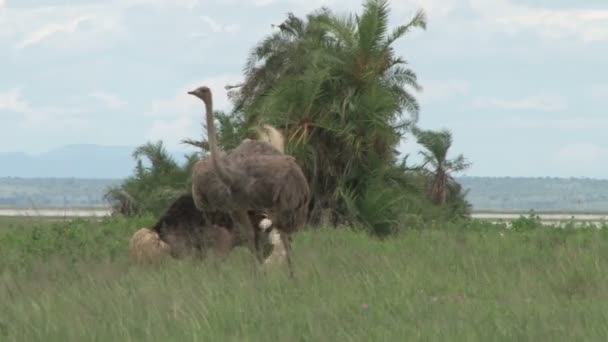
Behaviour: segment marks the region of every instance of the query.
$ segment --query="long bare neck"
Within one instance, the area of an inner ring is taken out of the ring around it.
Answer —
[[[212,164],[216,170],[220,179],[223,182],[228,185],[232,184],[232,178],[222,163],[220,159],[219,153],[219,149],[217,143],[216,129],[214,124],[213,109],[212,97],[210,95],[209,98],[205,100],[206,119],[210,152],[211,156]]]
[[[211,155],[215,163],[217,162],[218,154],[219,153],[217,145],[216,129],[214,125],[213,105],[213,101],[211,97],[205,100],[206,119],[207,127],[210,150]]]

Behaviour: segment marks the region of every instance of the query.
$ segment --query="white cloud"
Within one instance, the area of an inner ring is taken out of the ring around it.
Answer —
[[[0,18],[0,43],[11,45],[16,50],[20,51],[28,47],[44,44],[54,48],[73,49],[87,49],[114,43],[116,39],[124,37],[126,30],[123,16],[125,9],[124,4],[120,5],[116,2],[94,3],[76,4],[68,6],[7,7]]]
[[[4,111],[22,113],[26,112],[30,109],[28,105],[21,97],[21,88],[14,88],[5,92],[0,92],[0,111]]]
[[[72,108],[44,107],[33,107],[27,101],[22,98],[22,93],[21,88],[14,88],[8,91],[0,93],[0,112],[6,111],[17,115],[20,125],[27,127],[64,127],[68,126],[81,125],[86,123],[84,118],[80,117],[82,111]]]
[[[506,127],[519,128],[534,128],[553,129],[576,130],[599,129],[603,128],[608,129],[608,118],[598,117],[581,117],[563,118],[537,119],[520,117],[506,119],[500,124]]]
[[[392,10],[396,11],[398,13],[406,13],[413,12],[422,7],[428,16],[432,20],[450,15],[457,8],[466,4],[467,3],[460,0],[407,0],[405,1],[391,1],[389,4]]]
[[[472,9],[476,12],[480,19],[476,21],[475,26],[484,30],[482,32],[495,31],[513,34],[529,31],[544,39],[575,39],[586,42],[608,41],[608,9],[561,9],[535,8],[523,5],[515,4],[508,0],[469,0]]]
[[[103,2],[95,1],[65,5],[41,5],[25,7],[5,7],[0,18],[0,38],[9,37],[16,49],[21,49],[52,40],[54,47],[87,49],[92,46],[99,46],[112,43],[118,39],[124,38],[127,30],[126,12],[135,6],[143,5],[162,10],[168,7],[192,9],[200,4],[200,0],[108,0]],[[52,39],[56,37],[61,37],[61,39]]]
[[[119,109],[125,107],[127,104],[127,102],[118,96],[114,94],[99,91],[95,92],[89,94],[89,96],[100,101],[105,104],[108,108],[113,109]]]
[[[591,87],[591,91],[590,91],[592,96],[600,99],[604,99],[608,98],[608,84],[596,84]]]
[[[201,135],[201,131],[202,127],[199,122],[192,118],[186,117],[179,117],[174,119],[159,119],[154,121],[147,133],[146,139],[153,141],[162,140],[165,145],[170,148],[178,148],[176,147],[184,148],[184,145],[180,143],[181,140],[187,138],[199,138]]]
[[[35,108],[23,113],[23,120],[21,123],[23,127],[30,128],[36,127],[57,128],[64,129],[70,127],[83,127],[87,125],[88,121],[82,116],[83,112],[81,110],[73,108],[47,107],[43,107],[41,108]]]
[[[607,150],[598,145],[590,142],[578,142],[563,146],[554,155],[555,160],[561,163],[568,164],[568,165],[573,164],[580,166],[586,166],[597,163],[598,159],[606,157]]]
[[[565,102],[562,98],[550,96],[544,96],[540,95],[538,96],[534,96],[518,99],[513,99],[509,100],[490,97],[478,97],[474,99],[472,105],[476,108],[492,108],[504,110],[522,110],[542,111],[553,112],[565,109]]]
[[[224,25],[219,23],[215,20],[208,16],[204,15],[200,17],[210,28],[214,33],[232,33],[237,32],[240,28],[241,27],[237,24],[232,24]]]
[[[431,102],[443,100],[458,96],[469,94],[471,86],[469,82],[462,80],[431,80],[429,81],[421,82],[423,89],[419,96],[423,102]]]
[[[264,7],[272,4],[276,2],[275,0],[254,0],[253,2],[256,7]]]
[[[215,110],[230,110],[232,106],[229,100],[224,86],[228,84],[235,84],[242,81],[242,76],[237,74],[227,74],[210,77],[199,81],[189,83],[181,88],[171,97],[154,101],[146,115],[155,119],[147,135],[149,139],[161,139],[166,142],[169,146],[178,146],[180,140],[189,137],[196,138],[200,137],[203,129],[202,123],[204,120],[204,109],[202,101],[186,93],[189,91],[203,85],[209,86],[213,94],[213,102]]]
[[[62,23],[54,23],[42,26],[42,27],[30,33],[22,40],[16,45],[16,49],[21,49],[29,46],[37,44],[54,35],[62,33],[66,34],[70,34],[75,32],[80,24],[90,19],[86,16],[81,16]]]
[[[169,7],[176,7],[180,8],[193,9],[201,4],[202,0],[125,0],[123,2],[125,6],[130,7],[136,5],[150,5],[154,6],[158,8]]]
[[[191,95],[187,94],[187,92],[200,86],[205,85],[209,87],[213,93],[213,99],[214,109],[219,110],[230,110],[231,104],[227,95],[227,91],[223,88],[229,84],[235,84],[242,81],[242,76],[238,74],[225,74],[206,78],[200,81],[193,81],[182,87],[171,97],[154,101],[151,105],[150,114],[154,116],[182,117],[186,116],[202,117],[202,102],[198,99]]]

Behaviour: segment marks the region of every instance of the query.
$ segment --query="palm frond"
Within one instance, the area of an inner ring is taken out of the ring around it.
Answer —
[[[409,23],[405,25],[401,25],[394,29],[388,37],[386,41],[385,46],[389,46],[398,39],[402,37],[412,29],[415,28],[421,28],[426,31],[427,23],[427,18],[424,10],[421,9],[416,12],[415,16],[411,19]]]
[[[363,12],[359,18],[358,23],[359,48],[367,52],[373,52],[377,51],[385,40],[387,30],[389,9],[387,0],[367,0],[364,4]]]

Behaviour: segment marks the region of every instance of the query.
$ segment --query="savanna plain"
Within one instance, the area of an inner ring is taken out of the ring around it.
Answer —
[[[608,336],[608,232],[591,226],[557,228],[542,225],[533,217],[522,217],[509,226],[474,220],[406,227],[395,237],[378,239],[355,229],[322,228],[305,230],[293,236],[295,279],[290,279],[284,264],[252,272],[247,249],[237,248],[223,263],[216,260],[170,259],[156,266],[138,266],[130,263],[127,252],[129,238],[135,229],[153,224],[154,217],[108,218],[98,221],[79,219],[68,221],[27,218],[0,218],[0,341],[394,341],[417,340],[455,341],[605,341]]]

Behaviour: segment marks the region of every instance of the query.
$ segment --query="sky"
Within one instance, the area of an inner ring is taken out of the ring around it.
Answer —
[[[302,16],[324,5],[339,13],[360,12],[362,1],[334,0],[0,0],[0,152],[39,153],[68,144],[88,144],[132,146],[160,139],[172,149],[189,149],[178,142],[184,137],[201,137],[202,107],[200,101],[186,94],[187,90],[206,84],[213,89],[216,109],[230,109],[224,86],[240,82],[245,59],[251,47],[274,30],[270,24],[279,24],[289,11]],[[608,178],[608,3],[604,0],[392,0],[390,26],[407,22],[419,8],[425,9],[428,19],[428,30],[415,30],[396,44],[397,51],[416,73],[423,90],[415,94],[421,103],[419,126],[426,129],[450,129],[453,135],[452,157],[462,153],[473,165],[463,176],[536,176]],[[415,157],[419,148],[413,140],[405,139],[400,150]]]

